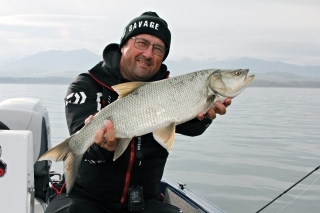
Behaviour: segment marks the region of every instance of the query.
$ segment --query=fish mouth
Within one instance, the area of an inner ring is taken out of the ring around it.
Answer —
[[[251,81],[253,81],[255,77],[254,73],[253,75],[247,76],[244,78],[244,82],[251,83]]]
[[[244,82],[246,83],[250,83],[255,77],[255,75],[253,74],[249,76],[248,77],[249,69],[244,69],[241,71],[244,71],[246,73],[244,78]]]

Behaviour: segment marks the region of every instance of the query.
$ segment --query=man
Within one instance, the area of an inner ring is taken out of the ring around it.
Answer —
[[[114,134],[114,128],[111,121],[106,121],[106,125],[95,132],[94,143],[84,155],[78,171],[74,186],[68,196],[64,194],[57,196],[48,206],[46,213],[69,212],[121,213],[135,211],[146,213],[157,212],[176,213],[180,212],[179,208],[162,202],[159,192],[159,187],[168,155],[168,151],[155,141],[151,133],[134,138],[126,150],[117,160],[113,162],[113,152],[118,144]],[[69,86],[66,98],[66,116],[70,135],[82,128],[84,124],[90,122],[95,114],[105,106],[116,100],[118,96],[111,87],[116,84],[132,81],[154,81],[167,78],[169,74],[166,66],[162,63],[168,55],[170,49],[171,35],[166,22],[154,12],[146,12],[132,20],[126,27],[123,35],[120,44],[110,44],[103,50],[103,62],[99,63],[87,73],[79,75],[77,79]],[[227,99],[225,103],[215,103],[215,111],[212,107],[206,114],[199,113],[198,117],[176,127],[176,132],[185,135],[194,136],[202,134],[211,123],[217,113],[224,114],[231,100]]]

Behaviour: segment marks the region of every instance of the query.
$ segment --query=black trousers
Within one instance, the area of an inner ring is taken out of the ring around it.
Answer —
[[[100,204],[99,202],[95,202],[89,199],[87,199],[81,196],[71,194],[67,196],[65,194],[61,194],[51,201],[46,210],[45,213],[92,213],[90,212],[99,213],[129,213],[127,206],[121,205],[105,204]],[[179,208],[170,204],[164,203],[157,199],[151,199],[145,201],[145,209],[140,213],[182,213]]]

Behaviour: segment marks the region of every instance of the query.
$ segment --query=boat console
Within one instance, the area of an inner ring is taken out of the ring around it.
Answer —
[[[47,111],[43,106],[40,100],[31,98],[14,98],[0,102],[0,144],[2,153],[0,167],[0,184],[1,192],[6,191],[6,193],[0,193],[1,211],[5,209],[5,206],[9,206],[10,210],[3,212],[34,212],[34,209],[29,209],[30,207],[23,207],[23,205],[18,205],[14,202],[10,202],[10,199],[17,198],[21,195],[28,193],[22,200],[27,198],[32,204],[36,199],[36,203],[42,207],[42,213],[44,210],[46,201],[48,200],[49,174],[51,163],[48,161],[37,161],[39,157],[51,147],[51,138],[49,117]],[[14,208],[20,208],[16,211],[13,211]],[[18,191],[22,189],[22,194]],[[2,189],[7,188],[7,190]]]

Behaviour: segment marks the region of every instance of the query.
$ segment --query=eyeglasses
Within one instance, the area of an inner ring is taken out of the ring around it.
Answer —
[[[133,37],[131,38],[134,39],[134,44],[135,48],[142,50],[145,50],[151,45],[149,41],[145,40],[146,39]],[[159,45],[155,44],[156,45],[152,45],[153,46],[152,51],[155,55],[162,56],[164,55],[167,50],[167,49]]]

